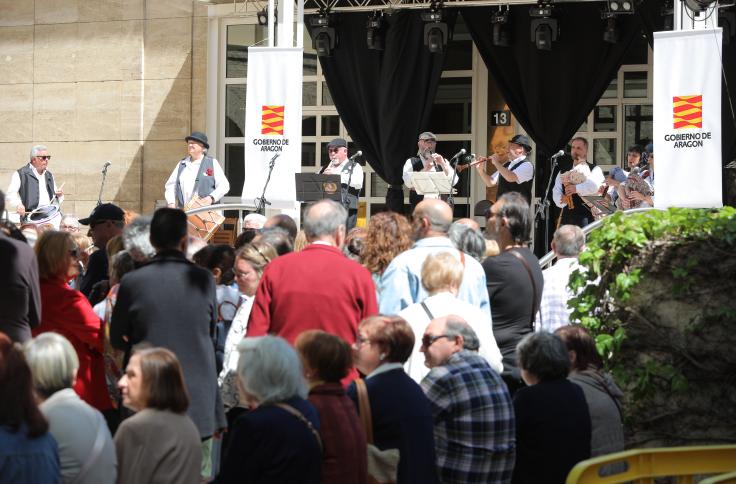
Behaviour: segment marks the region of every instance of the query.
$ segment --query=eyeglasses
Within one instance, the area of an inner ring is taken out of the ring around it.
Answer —
[[[234,270],[234,277],[237,278],[245,278],[247,277],[252,273],[248,272],[243,272],[236,270]]]
[[[89,225],[90,229],[92,229],[107,222],[107,220],[96,220],[98,221],[91,222]]]
[[[80,254],[80,249],[77,247],[74,248],[69,250],[69,255],[73,258],[74,258],[78,259]]]
[[[422,343],[422,347],[427,348],[429,348],[433,343],[442,338],[445,338],[450,337],[446,334],[436,335],[424,334],[421,341]]]
[[[51,158],[51,156],[49,155],[44,155],[42,156],[35,156],[35,158],[38,158],[44,160],[50,160]]]
[[[338,147],[334,148],[328,148],[328,152],[330,153],[334,152],[338,152],[340,148]]]
[[[371,340],[367,338],[364,338],[360,333],[356,333],[355,343],[354,344],[355,348],[360,348],[362,345],[367,344],[371,344]]]

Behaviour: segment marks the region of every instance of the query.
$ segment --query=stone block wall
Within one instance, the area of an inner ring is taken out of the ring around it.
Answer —
[[[52,156],[49,166],[59,185],[63,183],[66,197],[62,211],[85,217],[96,204],[104,161],[112,161],[102,198],[138,212],[151,213],[156,200],[163,199],[163,184],[179,159],[187,154],[183,138],[193,130],[206,130],[206,98],[207,13],[204,5],[194,0],[0,0],[0,154],[0,189],[6,190],[13,172],[28,162],[30,149],[35,144],[46,144]]]

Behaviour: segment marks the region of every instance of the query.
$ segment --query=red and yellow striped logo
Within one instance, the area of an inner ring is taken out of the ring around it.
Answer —
[[[689,96],[677,96],[673,97],[673,119],[674,129],[702,128],[702,95],[691,95]]]
[[[262,135],[284,135],[284,106],[264,106],[262,108]]]

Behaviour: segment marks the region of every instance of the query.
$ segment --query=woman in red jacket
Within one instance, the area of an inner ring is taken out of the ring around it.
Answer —
[[[78,274],[79,250],[70,233],[59,231],[48,231],[41,234],[34,247],[38,259],[42,306],[41,323],[32,333],[34,337],[40,333],[52,331],[63,335],[71,342],[77,353],[80,365],[73,388],[84,401],[101,411],[113,409],[106,387],[103,356],[102,356],[104,337],[101,322],[82,293],[71,288],[67,283]]]

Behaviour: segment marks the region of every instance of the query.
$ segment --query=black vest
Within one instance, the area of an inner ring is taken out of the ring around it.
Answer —
[[[531,204],[532,196],[532,190],[533,178],[525,182],[519,183],[507,181],[499,172],[496,200],[497,200],[505,193],[514,191],[522,194],[526,198],[527,202]],[[511,166],[511,162],[507,162],[504,166],[513,172],[518,167],[525,162],[529,161],[531,163],[527,158],[525,158]]]
[[[216,185],[215,183],[213,158],[206,154],[201,162],[194,183],[194,191],[201,198],[210,195],[214,190]],[[182,208],[185,204],[183,198],[183,193],[179,183],[180,175],[184,168],[186,157],[180,161],[175,186],[175,197],[178,208]],[[207,169],[212,170],[212,176],[207,176],[204,175]],[[218,200],[213,200],[214,204]]]
[[[27,213],[37,208],[39,203],[39,183],[30,165],[27,165],[17,171],[20,178],[20,184],[19,195]],[[47,192],[50,200],[54,197],[54,182],[52,174],[47,169],[43,175]]]
[[[579,195],[576,192],[572,197],[574,208],[570,209],[568,207],[564,207],[562,215],[561,225],[564,224],[570,224],[584,227],[594,221],[594,218],[590,210]],[[596,165],[586,162],[591,173],[596,166]]]

